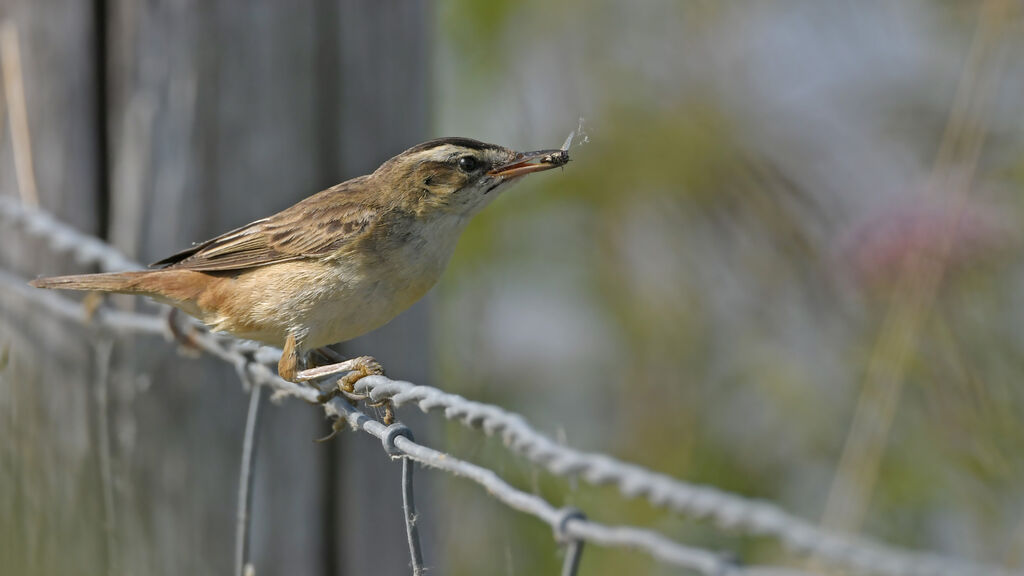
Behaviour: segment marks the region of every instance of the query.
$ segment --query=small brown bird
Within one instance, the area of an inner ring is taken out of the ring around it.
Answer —
[[[355,380],[382,370],[370,356],[318,367],[306,367],[310,351],[353,338],[382,326],[422,297],[439,279],[467,222],[503,190],[527,174],[565,165],[569,160],[567,149],[524,153],[466,138],[442,138],[419,144],[386,161],[372,174],[351,179],[307,198],[280,212],[203,242],[154,264],[160,269],[42,278],[30,283],[36,287],[145,295],[179,308],[215,330],[284,348],[277,370],[282,378],[297,382],[350,371],[339,383],[340,389],[351,393]]]

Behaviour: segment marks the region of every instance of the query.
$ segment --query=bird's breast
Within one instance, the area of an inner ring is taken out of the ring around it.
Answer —
[[[383,325],[423,297],[437,282],[446,268],[464,226],[462,220],[453,218],[429,223],[417,223],[405,228],[388,230],[386,234],[374,239],[372,246],[365,246],[344,254],[334,262],[333,280],[327,293],[315,295],[311,300],[319,303],[308,311],[310,331],[308,337],[313,348],[351,339]]]

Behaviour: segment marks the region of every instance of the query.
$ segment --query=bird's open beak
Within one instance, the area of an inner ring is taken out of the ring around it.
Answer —
[[[570,161],[569,155],[567,150],[555,149],[557,150],[543,150],[531,152],[519,153],[511,162],[496,167],[489,171],[488,175],[509,178],[563,166]]]

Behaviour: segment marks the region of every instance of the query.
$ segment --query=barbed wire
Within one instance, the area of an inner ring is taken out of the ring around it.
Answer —
[[[381,438],[389,455],[398,458],[409,458],[426,466],[446,471],[471,480],[484,487],[490,495],[512,508],[534,516],[551,526],[557,539],[564,544],[583,539],[605,546],[639,549],[664,562],[687,568],[708,576],[753,576],[765,573],[756,568],[735,566],[725,555],[683,545],[651,530],[627,526],[611,526],[588,521],[579,516],[575,509],[560,509],[539,497],[511,486],[491,470],[459,459],[451,455],[416,443],[405,437],[396,438],[388,432],[389,427],[371,418],[340,397],[323,405],[328,416],[341,418],[353,428]],[[113,310],[97,310],[91,316],[79,303],[53,293],[32,289],[21,278],[0,269],[0,284],[7,293],[17,295],[44,308],[56,317],[121,335],[141,333],[171,337],[166,318]],[[321,390],[281,380],[263,360],[272,352],[266,348],[204,332],[191,334],[190,342],[203,351],[232,364],[247,377],[249,385],[271,387],[276,398],[295,397],[315,404]],[[243,531],[236,552],[238,558],[245,558]],[[249,516],[242,503],[246,499],[240,496],[239,518]],[[418,537],[410,533],[410,548],[419,549]],[[415,521],[415,514],[407,509],[405,519]],[[405,483],[407,495],[412,483]],[[403,475],[410,474],[410,469],[403,469]],[[794,575],[807,573],[792,571]]]
[[[492,405],[475,402],[438,389],[370,375],[356,382],[356,392],[376,402],[388,399],[397,407],[413,403],[425,412],[442,411],[446,418],[499,437],[510,450],[556,475],[574,477],[593,485],[614,484],[626,498],[645,498],[652,506],[695,518],[706,518],[728,532],[776,538],[787,550],[820,562],[865,573],[893,576],[1008,576],[1023,573],[934,554],[903,550],[864,538],[829,532],[768,502],[750,499],[706,486],[694,485],[602,454],[583,452],[561,445],[531,427],[522,416]],[[324,405],[328,415],[345,419],[350,426],[382,439],[386,451],[394,457],[409,459],[475,481],[506,505],[536,517],[551,526],[558,541],[571,545],[563,573],[574,574],[584,541],[603,546],[639,549],[662,561],[708,575],[775,575],[808,573],[781,567],[738,567],[719,554],[681,544],[651,530],[630,526],[611,526],[587,520],[578,510],[558,508],[539,497],[511,486],[492,471],[417,443],[363,413],[341,398]],[[110,246],[73,229],[40,211],[29,209],[0,196],[0,220],[19,225],[30,235],[45,240],[54,251],[70,254],[78,263],[114,270],[139,267]],[[196,347],[233,365],[255,385],[267,385],[277,397],[292,396],[314,403],[319,391],[279,379],[273,369],[281,351],[197,330],[193,338]],[[92,323],[117,333],[139,332],[169,336],[168,322],[159,316],[103,309],[94,314]],[[53,314],[79,322],[91,321],[83,306],[56,294],[30,289],[20,278],[0,270],[0,282],[11,290],[48,308]],[[411,554],[415,561],[419,550],[413,514],[405,509]],[[411,503],[411,481],[406,496]]]

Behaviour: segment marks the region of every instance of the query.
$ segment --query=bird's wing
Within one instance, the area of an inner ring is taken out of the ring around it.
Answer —
[[[175,254],[151,265],[201,271],[228,271],[263,266],[286,261],[318,256],[334,252],[368,233],[379,216],[379,210],[345,197],[344,190],[334,188],[313,196],[273,216],[256,221]]]

